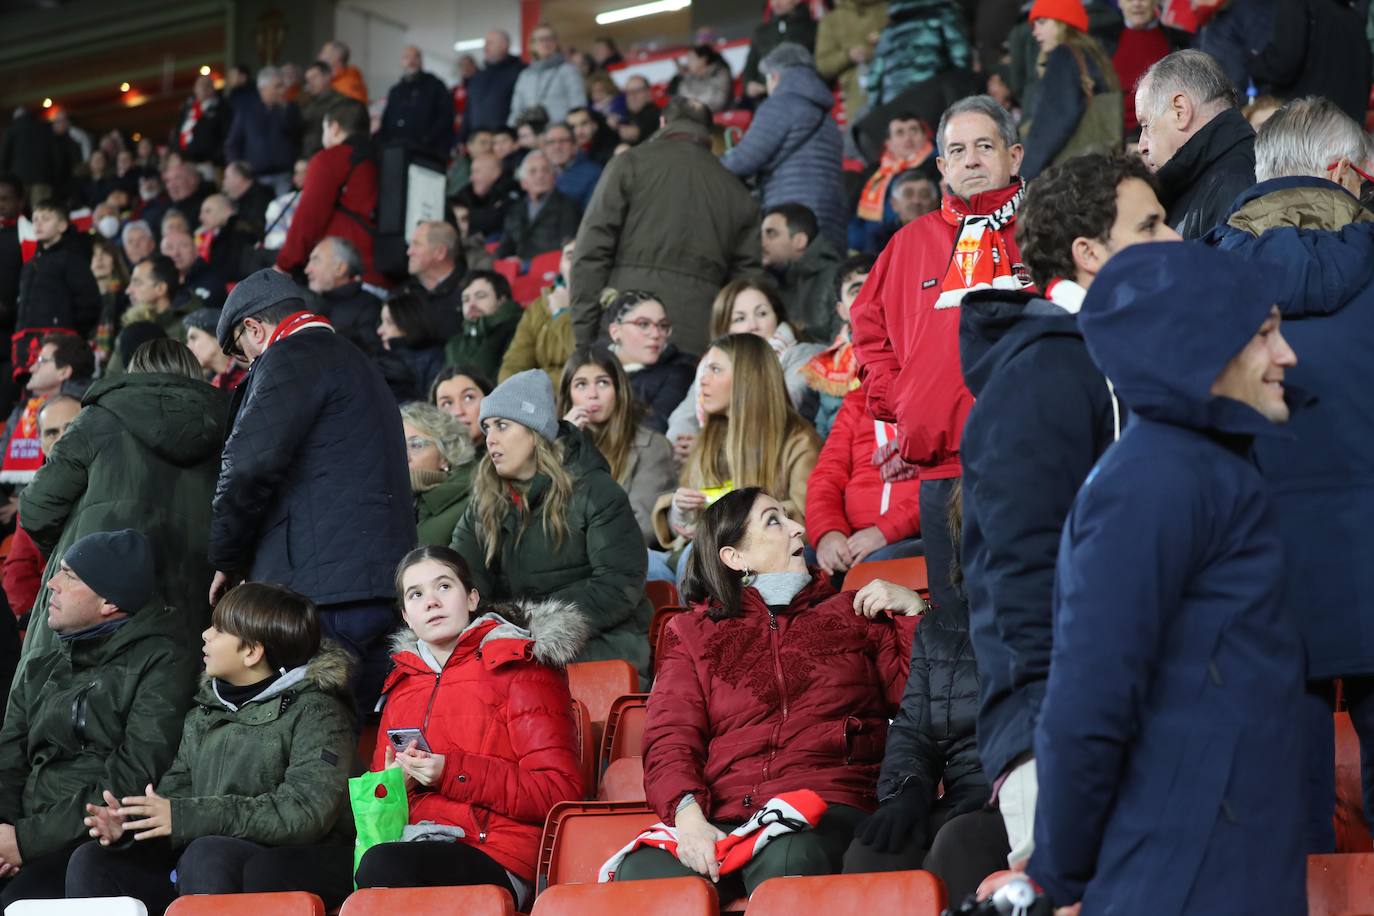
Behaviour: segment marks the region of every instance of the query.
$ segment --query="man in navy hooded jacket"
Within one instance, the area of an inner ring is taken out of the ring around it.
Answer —
[[[1078,318],[1089,351],[1133,416],[1131,423],[1090,474],[1078,495],[1063,533],[1056,579],[1052,665],[1035,737],[1040,793],[1029,873],[1059,907],[1080,903],[1085,914],[1301,913],[1306,911],[1302,776],[1302,648],[1295,624],[1283,606],[1284,558],[1277,520],[1251,450],[1255,438],[1280,435],[1289,415],[1283,375],[1297,360],[1282,335],[1275,294],[1285,279],[1267,265],[1200,246],[1170,243],[1135,247],[1114,257],[1096,278]]]

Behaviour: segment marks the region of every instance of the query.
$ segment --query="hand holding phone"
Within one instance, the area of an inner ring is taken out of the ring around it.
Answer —
[[[402,753],[414,742],[417,749],[428,753],[432,753],[431,749],[427,742],[421,729],[416,728],[387,729],[387,738],[396,754]]]

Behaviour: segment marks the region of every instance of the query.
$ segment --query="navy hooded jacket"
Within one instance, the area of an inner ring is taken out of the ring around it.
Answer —
[[[1283,552],[1266,486],[1248,454],[1253,437],[1283,433],[1248,404],[1209,393],[1214,379],[1257,333],[1283,280],[1263,264],[1191,244],[1160,243],[1132,247],[1115,256],[1094,281],[1078,320],[1090,352],[1132,414],[1132,422],[1087,478],[1064,529],[1056,578],[1052,666],[1035,738],[1039,792],[1030,874],[1059,906],[1082,900],[1084,914],[1302,913],[1306,911],[1303,792],[1302,665],[1297,628],[1282,608]]]
[[[1115,439],[1121,419],[1103,375],[1091,361],[1074,315],[1046,299],[1024,293],[981,291],[966,295],[961,309],[960,350],[965,382],[977,399],[964,428],[960,449],[963,465],[963,521],[962,560],[969,603],[970,631],[979,672],[978,748],[984,771],[994,780],[1032,749],[1033,734],[1051,665],[1053,583],[1062,527],[1078,490],[1097,459]]]
[[[1284,597],[1304,636],[1309,680],[1374,674],[1374,541],[1374,402],[1369,395],[1374,389],[1374,220],[1347,191],[1322,178],[1296,177],[1267,180],[1239,197],[1231,214],[1235,224],[1219,227],[1207,241],[1251,256],[1263,247],[1265,260],[1299,269],[1317,263],[1328,280],[1319,296],[1283,304],[1283,332],[1299,359],[1287,378],[1317,398],[1315,404],[1294,416],[1288,430],[1295,438],[1257,440],[1255,458],[1270,488],[1286,552],[1288,574]]]

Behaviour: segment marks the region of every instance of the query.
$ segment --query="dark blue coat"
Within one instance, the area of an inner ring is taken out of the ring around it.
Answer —
[[[425,148],[447,163],[453,144],[454,103],[452,93],[439,77],[425,71],[420,71],[412,77],[400,79],[389,91],[379,138],[384,142],[406,141]]]
[[[1282,178],[1260,184],[1237,199],[1238,224],[1263,234],[1223,225],[1208,241],[1249,254],[1264,246],[1263,259],[1300,267],[1316,260],[1337,285],[1319,296],[1284,304],[1283,333],[1298,356],[1298,365],[1286,373],[1291,382],[1316,397],[1316,404],[1294,416],[1288,430],[1296,438],[1257,440],[1256,459],[1271,489],[1287,554],[1286,603],[1303,630],[1309,679],[1374,674],[1374,541],[1374,319],[1374,222],[1353,223],[1341,233],[1268,227],[1300,224],[1338,230],[1361,209],[1356,199],[1334,184],[1318,178]],[[1332,258],[1355,254],[1353,270],[1330,270]],[[1330,204],[1319,223],[1313,214],[1318,201]]]
[[[280,339],[255,361],[235,393],[229,434],[214,497],[209,556],[215,570],[244,572],[250,580],[284,584],[323,605],[394,597],[394,568],[417,539],[402,425],[393,395],[367,356],[341,336],[326,330],[308,329]]]
[[[1030,874],[1059,906],[1081,900],[1084,914],[1305,913],[1302,666],[1297,628],[1282,607],[1283,551],[1266,486],[1248,454],[1253,437],[1283,433],[1249,405],[1209,393],[1215,377],[1257,332],[1283,282],[1262,264],[1181,242],[1138,245],[1116,255],[1095,280],[1078,319],[1087,347],[1133,415],[1131,424],[1088,476],[1065,526],[1056,577],[1052,666],[1035,738],[1039,792]]]
[[[1090,358],[1073,315],[1045,299],[1022,293],[987,291],[967,295],[961,308],[960,351],[966,384],[977,399],[965,425],[960,448],[963,464],[963,521],[962,560],[969,605],[970,631],[979,672],[978,748],[985,772],[994,780],[1032,749],[1033,734],[1050,668],[1053,589],[1060,534],[1077,491],[1099,457],[1114,440],[1120,420],[1106,381]]]
[[[290,172],[301,149],[302,123],[299,112],[294,103],[287,102],[268,108],[258,96],[246,97],[241,107],[237,108],[225,145],[226,160],[247,160],[259,176]]]
[[[475,129],[493,130],[506,126],[515,84],[525,65],[518,57],[508,55],[499,61],[488,63],[466,81],[467,99],[460,131],[460,139],[465,141]]]
[[[583,153],[579,151],[574,158],[558,176],[555,185],[558,190],[578,203],[579,207],[585,210],[603,170],[602,166],[591,160]]]

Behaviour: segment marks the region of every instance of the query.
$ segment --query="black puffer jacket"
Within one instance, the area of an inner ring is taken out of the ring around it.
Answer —
[[[698,358],[677,349],[676,345],[670,344],[660,354],[657,363],[634,370],[630,375],[631,388],[637,400],[649,408],[643,424],[656,432],[665,433],[668,427],[669,417],[686,395],[694,379]]]
[[[88,337],[98,320],[101,307],[100,292],[90,268],[90,253],[73,230],[69,231],[47,249],[41,247],[23,267],[21,274],[16,324],[16,329],[35,328],[68,329]]]
[[[392,596],[394,570],[400,559],[417,541],[403,432],[394,397],[370,359],[337,333],[310,328],[277,341],[255,361],[236,392],[213,507],[209,556],[215,570],[244,572],[252,580],[285,584],[322,605]]]
[[[974,810],[985,802],[991,791],[979,760],[976,737],[979,690],[977,668],[969,635],[967,614],[958,603],[932,609],[921,622],[913,639],[910,672],[898,714],[890,726],[878,787],[880,803],[897,794],[916,793],[915,797],[933,802],[942,779],[947,802],[957,811]]]

